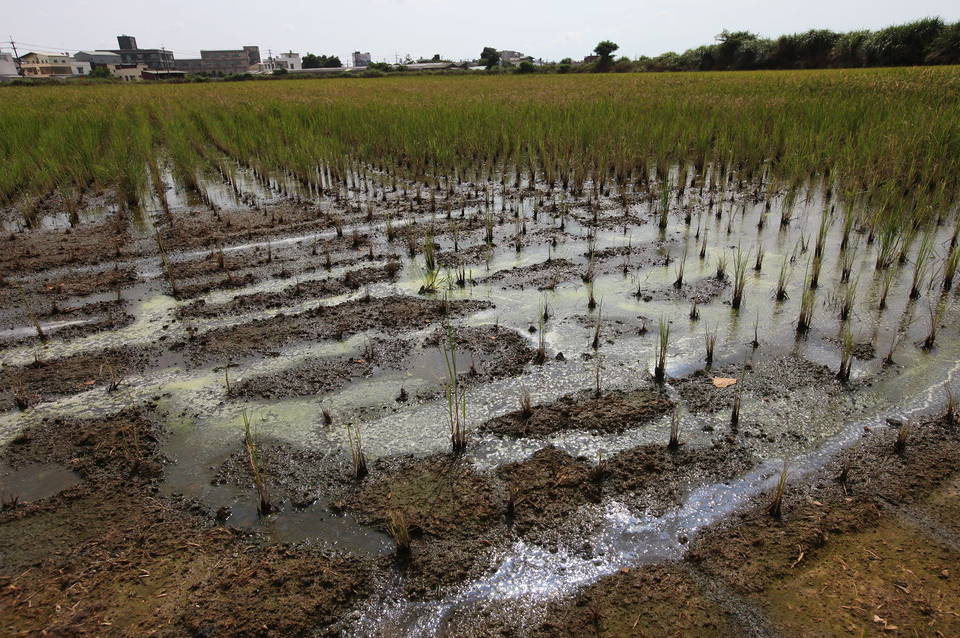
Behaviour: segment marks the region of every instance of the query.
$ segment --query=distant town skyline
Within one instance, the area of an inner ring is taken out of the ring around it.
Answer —
[[[142,48],[166,48],[178,58],[197,58],[201,49],[235,49],[245,45],[258,45],[264,56],[289,51],[337,56],[348,65],[352,51],[369,51],[374,62],[426,58],[438,54],[446,60],[476,59],[484,46],[514,50],[546,60],[584,57],[603,39],[618,43],[617,56],[653,56],[712,43],[721,30],[746,30],[768,37],[820,28],[842,31],[880,28],[928,17],[940,17],[949,22],[960,21],[960,3],[924,0],[907,3],[884,0],[843,2],[814,0],[805,3],[751,0],[730,0],[721,3],[686,0],[663,2],[613,0],[597,3],[550,1],[465,3],[452,0],[358,0],[349,4],[296,0],[276,5],[244,0],[197,2],[170,0],[149,3],[138,0],[49,0],[40,6],[17,3],[5,10],[1,50],[11,51],[9,39],[13,38],[21,55],[29,51],[62,52],[117,48],[116,35],[134,35]]]

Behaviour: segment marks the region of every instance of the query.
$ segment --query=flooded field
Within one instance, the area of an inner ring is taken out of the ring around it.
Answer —
[[[322,164],[307,181],[284,170],[263,171],[219,153],[213,170],[184,182],[172,162],[159,162],[152,184],[131,207],[109,189],[90,189],[68,207],[59,193],[44,199],[26,215],[20,205],[4,208],[0,340],[5,386],[0,398],[0,624],[7,635],[109,635],[578,636],[582,635],[693,636],[948,636],[960,633],[958,481],[960,450],[953,397],[960,387],[959,305],[951,282],[958,265],[958,212],[953,198],[930,199],[925,224],[883,225],[878,200],[838,190],[823,173],[786,183],[763,164],[748,176],[731,164],[674,162],[613,187],[588,180],[577,189],[548,183],[519,170],[425,186],[366,167],[335,180]]]

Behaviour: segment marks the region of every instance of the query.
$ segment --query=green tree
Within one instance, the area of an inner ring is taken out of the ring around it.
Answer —
[[[520,62],[518,70],[518,73],[523,74],[533,74],[536,70],[535,66],[530,62],[525,60]]]
[[[598,67],[603,70],[609,69],[613,62],[612,54],[620,48],[616,43],[608,40],[605,40],[598,43],[598,44],[594,49],[594,53],[601,57],[598,62]]]
[[[495,49],[491,47],[484,47],[480,55],[480,60],[488,70],[499,64],[501,57],[499,52]]]
[[[343,66],[338,56],[317,55],[310,53],[306,53],[301,59],[301,67],[305,69],[328,68],[334,68]]]
[[[92,68],[88,76],[94,78],[110,78],[111,74],[109,70],[106,66],[97,66]]]

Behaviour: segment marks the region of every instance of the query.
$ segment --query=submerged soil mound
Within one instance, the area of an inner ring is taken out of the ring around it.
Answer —
[[[565,396],[551,404],[532,407],[529,413],[521,409],[493,419],[480,426],[480,430],[506,436],[523,437],[541,437],[563,431],[582,430],[600,433],[618,433],[650,422],[673,410],[674,402],[651,390],[636,390],[629,392],[615,391],[599,397],[584,393]]]

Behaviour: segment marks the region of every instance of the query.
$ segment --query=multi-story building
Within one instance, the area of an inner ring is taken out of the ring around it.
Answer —
[[[25,77],[69,77],[90,75],[91,66],[89,62],[77,60],[65,53],[30,52],[20,57],[20,64]]]
[[[357,51],[352,53],[352,62],[353,67],[364,67],[368,66],[371,62],[371,54],[368,52],[362,53]]]
[[[235,50],[200,50],[201,57],[194,59],[182,59],[177,61],[176,68],[190,74],[205,73],[227,75],[237,73],[246,73],[261,62],[259,46],[245,46],[241,49]]]
[[[120,34],[117,38],[120,49],[108,51],[121,56],[121,63],[125,65],[131,65],[144,64],[148,69],[165,70],[176,69],[176,64],[173,53],[164,49],[139,49],[135,37]]]
[[[104,68],[108,70],[111,76],[118,78],[124,81],[138,81],[142,79],[142,71],[148,68],[144,63],[132,64],[123,64],[121,55],[110,51],[80,51],[73,57],[78,60],[89,62],[93,69],[100,68]]]
[[[17,63],[12,54],[4,52],[0,52],[0,79],[7,79],[19,77]]]
[[[274,71],[282,69],[288,71],[296,71],[302,69],[301,61],[299,53],[289,52],[269,56],[257,65],[257,70],[262,73],[271,73]]]
[[[109,67],[123,64],[121,55],[110,51],[102,51],[94,50],[92,51],[80,51],[75,54],[74,58],[81,61],[85,61],[90,63],[92,68],[103,66]]]

